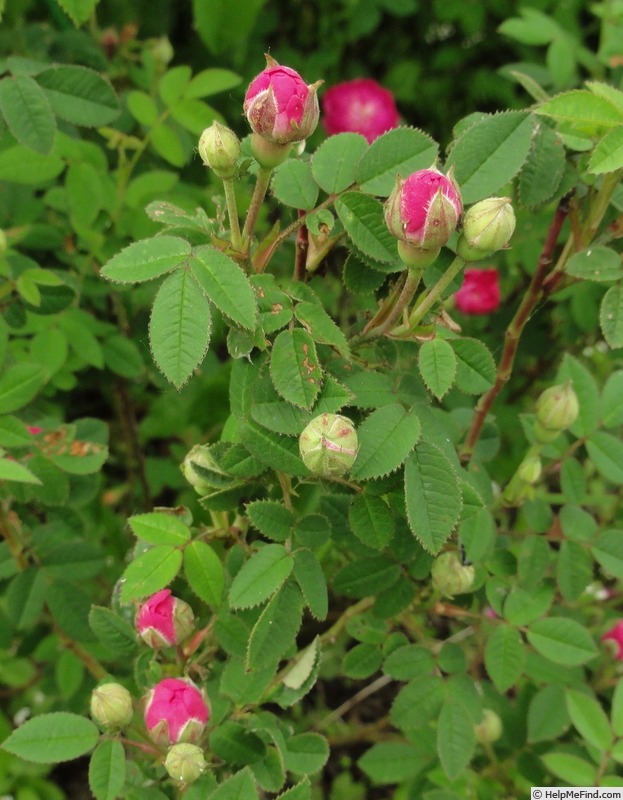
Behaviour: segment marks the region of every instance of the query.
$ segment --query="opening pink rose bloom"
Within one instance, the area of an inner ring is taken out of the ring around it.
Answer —
[[[335,85],[326,92],[322,100],[323,126],[329,135],[345,132],[361,133],[370,143],[382,134],[398,126],[400,121],[393,94],[374,80],[366,78],[359,78]]]
[[[501,302],[498,272],[496,268],[484,269],[474,269],[470,268],[465,270],[462,287],[454,295],[457,309],[466,315],[484,315],[493,312],[499,308]]]
[[[201,693],[190,681],[174,678],[168,678],[159,682],[148,695],[144,713],[146,725],[153,740],[158,744],[166,746],[180,742],[188,742],[195,743],[200,737],[210,716],[210,712]]]
[[[399,178],[395,187],[384,206],[385,221],[391,233],[396,237],[424,250],[438,249],[445,245],[457,226],[462,210],[462,201],[457,187],[451,178],[432,168],[414,172],[404,181]]]
[[[296,71],[288,67],[278,65],[274,60],[267,57],[268,66],[252,81],[247,90],[244,101],[244,112],[253,131],[262,137],[276,143],[285,144],[302,140],[308,137],[316,127],[319,116],[319,108],[317,94],[318,84],[308,85]]]
[[[615,644],[615,658],[618,660],[623,660],[623,620],[620,620],[615,626],[601,636],[602,641],[613,641]]]

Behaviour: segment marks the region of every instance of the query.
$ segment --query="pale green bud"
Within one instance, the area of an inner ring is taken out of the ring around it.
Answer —
[[[129,724],[133,716],[133,709],[132,696],[126,688],[117,683],[106,683],[96,688],[92,693],[90,707],[92,716],[102,727],[114,729],[125,727]]]
[[[180,468],[186,479],[200,496],[205,496],[213,491],[230,485],[231,477],[219,466],[207,445],[195,445],[186,456]]]
[[[538,398],[536,404],[536,415],[538,423],[546,430],[559,432],[570,428],[578,417],[579,411],[579,403],[570,380],[563,384],[548,388]]]
[[[205,165],[211,168],[219,178],[230,178],[234,176],[236,169],[236,163],[240,155],[241,149],[240,143],[234,132],[227,127],[216,121],[209,127],[204,130],[199,140],[198,151]]]
[[[324,413],[313,419],[302,432],[299,439],[299,445],[301,457],[304,463],[311,472],[321,477],[330,478],[339,477],[348,472],[357,457],[358,447],[357,433],[351,420],[346,417],[336,414]]]
[[[462,232],[457,243],[457,255],[468,261],[476,261],[481,260],[506,247],[515,229],[516,221],[510,198],[488,198],[477,203],[468,209],[464,216]]]
[[[486,744],[495,742],[500,738],[503,732],[503,727],[502,722],[497,713],[490,709],[484,709],[481,722],[474,726],[475,739],[481,744]]]
[[[451,598],[456,594],[464,593],[472,586],[475,576],[474,566],[468,565],[463,565],[459,556],[456,552],[445,552],[436,558],[431,569],[432,582],[435,589],[445,596]]]
[[[172,746],[168,751],[164,765],[167,772],[172,779],[181,787],[183,787],[191,784],[199,778],[206,768],[206,761],[202,749],[194,744],[180,743]]]
[[[541,459],[536,455],[529,455],[522,461],[518,468],[518,474],[522,481],[531,485],[536,483],[540,478],[542,467]]]

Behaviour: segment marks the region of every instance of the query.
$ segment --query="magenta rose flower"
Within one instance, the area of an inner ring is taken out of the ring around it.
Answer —
[[[500,305],[500,292],[498,270],[494,268],[486,269],[477,269],[467,268],[465,272],[462,286],[454,296],[457,309],[466,315],[484,315],[496,311]]]
[[[267,56],[267,67],[250,83],[245,96],[243,108],[253,132],[273,143],[286,144],[306,139],[315,130],[319,117],[319,109],[317,90],[320,83],[308,85],[296,71],[288,67],[278,65],[275,60]]]
[[[157,745],[168,746],[181,742],[196,743],[200,738],[210,716],[210,711],[202,694],[196,686],[188,680],[175,678],[168,678],[159,682],[147,695],[144,712],[145,722],[151,738]]]
[[[322,98],[323,126],[329,135],[345,132],[361,133],[370,143],[383,133],[398,126],[400,121],[393,94],[374,80],[367,78],[359,78],[332,86]]]
[[[151,647],[155,649],[178,644],[186,638],[193,629],[194,617],[192,610],[188,604],[172,595],[170,589],[163,589],[152,596],[141,606],[136,621],[137,630],[144,641]]]
[[[619,660],[623,660],[623,620],[620,620],[608,631],[601,636],[602,641],[610,641],[614,642],[614,647],[615,659]]]
[[[395,237],[423,250],[435,250],[445,245],[457,226],[462,210],[462,203],[458,187],[450,176],[446,176],[434,168],[414,172],[404,181],[399,178],[395,187],[384,206],[385,220],[390,231]]]

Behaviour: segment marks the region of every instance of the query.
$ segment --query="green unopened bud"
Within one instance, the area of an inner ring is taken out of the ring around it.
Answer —
[[[502,722],[497,713],[490,709],[484,709],[481,722],[474,726],[475,739],[481,744],[488,744],[497,741],[501,736],[503,732],[503,727]]]
[[[506,247],[514,231],[516,222],[515,215],[509,198],[489,198],[475,204],[465,212],[462,231],[457,244],[457,255],[468,261],[477,261],[487,258],[497,251]]]
[[[180,743],[172,746],[168,751],[164,765],[166,770],[169,775],[181,788],[191,784],[199,778],[206,768],[206,761],[202,749],[196,745],[185,743]]]
[[[316,475],[327,478],[339,477],[348,472],[357,457],[358,447],[357,433],[351,420],[346,417],[336,414],[324,413],[313,419],[302,432],[299,439],[299,445],[301,457],[307,468]]]
[[[451,598],[456,594],[464,593],[472,586],[475,576],[474,566],[468,565],[463,565],[457,553],[453,552],[446,552],[438,556],[433,563],[431,570],[432,581],[435,589],[445,596]]]
[[[170,41],[165,35],[152,41],[151,52],[156,63],[161,67],[166,67],[173,58],[174,56],[174,51]]]
[[[240,155],[241,149],[240,143],[235,133],[225,126],[216,121],[209,127],[204,130],[199,140],[198,151],[205,165],[211,168],[219,178],[231,178],[235,174],[237,161]]]
[[[133,716],[133,708],[132,697],[127,689],[118,683],[107,683],[98,687],[92,692],[90,708],[92,717],[105,728],[116,729],[124,727],[129,724]]]
[[[215,490],[228,486],[231,482],[231,478],[217,463],[208,445],[195,445],[187,455],[180,468],[186,479],[200,496],[205,496]]]
[[[419,272],[423,271],[435,262],[440,253],[440,248],[432,249],[423,249],[405,240],[398,240],[397,245],[398,253],[402,261],[409,267]]]
[[[542,462],[538,455],[528,455],[520,464],[517,471],[521,480],[528,484],[532,485],[536,483],[540,477],[542,469]]]
[[[536,401],[536,415],[537,421],[542,428],[550,432],[559,432],[570,428],[578,417],[579,411],[579,403],[570,380],[563,384],[551,387],[544,391]]]

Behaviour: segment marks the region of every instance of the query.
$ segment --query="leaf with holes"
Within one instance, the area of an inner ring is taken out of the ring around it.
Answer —
[[[150,345],[155,362],[163,374],[176,388],[180,389],[203,360],[209,346],[211,329],[211,315],[208,301],[190,272],[181,268],[165,279],[159,290],[153,305],[149,325]]]
[[[313,339],[305,330],[298,328],[282,331],[275,339],[271,353],[270,372],[274,387],[285,400],[303,409],[311,409],[320,391],[322,375],[322,371]]]

